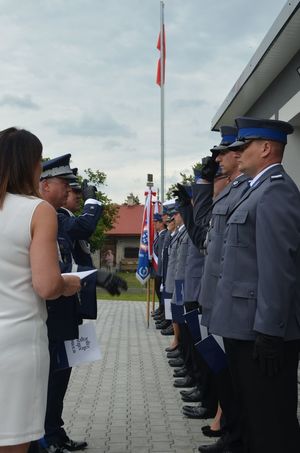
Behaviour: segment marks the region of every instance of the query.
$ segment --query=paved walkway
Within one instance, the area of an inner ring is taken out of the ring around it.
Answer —
[[[182,403],[179,390],[173,387],[172,369],[168,365],[164,349],[169,345],[170,337],[163,337],[154,327],[152,321],[149,329],[146,328],[145,317],[145,304],[141,302],[109,301],[100,301],[99,306],[99,314],[96,326],[103,357],[101,361],[74,369],[65,402],[64,418],[68,432],[73,439],[84,439],[90,444],[87,453],[154,453],[190,453],[197,452],[199,444],[215,442],[202,435],[201,428],[207,421],[186,419],[181,413]]]

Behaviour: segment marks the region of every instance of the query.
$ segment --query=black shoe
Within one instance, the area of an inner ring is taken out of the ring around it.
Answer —
[[[153,319],[155,322],[156,323],[165,321],[165,317],[164,314],[160,314],[162,315],[154,316]]]
[[[160,333],[163,335],[167,336],[172,335],[174,335],[174,330],[172,324],[170,326],[165,329],[162,329]]]
[[[162,309],[161,311],[160,307],[159,307],[151,313],[152,318],[153,316],[162,314]]]
[[[187,369],[184,367],[183,367],[179,369],[175,369],[173,373],[173,377],[176,378],[182,378],[186,377],[188,373],[187,374]]]
[[[194,387],[195,384],[193,379],[189,376],[184,377],[186,378],[175,379],[174,383],[174,387],[181,388],[187,387],[186,388],[190,387]]]
[[[192,393],[188,395],[182,396],[182,400],[185,402],[200,402],[202,401],[203,393],[204,392],[200,391],[197,387],[197,389],[192,392]]]
[[[69,451],[73,451],[84,450],[88,446],[87,442],[83,441],[76,441],[69,439],[65,440],[64,440],[60,446],[68,450]]]
[[[206,453],[204,452],[211,453],[231,453],[232,451],[230,447],[228,445],[227,436],[223,435],[215,444],[205,445],[201,446],[198,448],[199,452]]]
[[[179,358],[174,358],[176,359],[170,359],[168,362],[171,367],[180,367],[184,365],[184,363],[183,359]]]
[[[175,345],[177,346],[171,347],[172,346],[165,348],[166,353],[167,352],[172,352],[178,349],[179,345]]]
[[[156,315],[152,318],[156,321],[155,322],[159,321],[161,322],[165,320],[165,317],[163,313],[159,315]]]
[[[29,448],[27,453],[42,453],[42,446],[41,448],[38,441],[31,441]]]
[[[194,406],[196,407],[194,407],[184,406],[183,411],[183,413],[186,417],[194,419],[205,419],[212,418],[216,415],[210,411],[206,408],[201,406],[201,407]],[[186,408],[190,407],[189,408],[189,409]]]
[[[182,396],[186,396],[191,394],[198,389],[196,388],[198,387],[195,387],[189,390],[184,390],[180,391],[180,393]]]
[[[174,358],[179,358],[181,356],[181,352],[177,349],[172,352],[168,352],[167,354],[167,358],[169,359]]]
[[[221,437],[224,432],[222,429],[218,430],[212,430],[210,426],[208,425],[206,425],[201,428],[203,434],[208,437]]]
[[[168,328],[171,324],[171,321],[167,320],[164,321],[160,323],[156,324],[156,329],[164,329]]]
[[[188,411],[196,408],[199,409],[197,408],[202,408],[203,406],[202,407],[202,402],[200,402],[196,405],[185,405],[183,406],[183,410]]]
[[[41,448],[42,451],[46,453],[68,453],[71,451],[69,450],[68,450],[62,446],[56,444],[52,444],[47,447],[45,447]]]

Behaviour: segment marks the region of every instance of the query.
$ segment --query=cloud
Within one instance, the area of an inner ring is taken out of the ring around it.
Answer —
[[[173,101],[173,103],[172,104],[174,108],[196,108],[200,108],[206,105],[207,105],[207,101],[200,99],[180,99]]]
[[[3,95],[0,99],[0,106],[7,106],[14,107],[22,109],[36,110],[40,109],[39,105],[32,101],[31,97],[30,95],[18,96],[6,94],[7,95]]]
[[[56,120],[48,121],[46,124],[55,128],[59,134],[64,135],[87,137],[115,137],[130,138],[134,136],[134,134],[128,126],[118,122],[109,115],[103,115],[97,118],[89,115],[82,115],[81,118],[72,120],[64,119],[60,121]]]
[[[15,124],[33,131],[41,138],[47,156],[52,157],[71,152],[73,164],[81,171],[85,168],[99,168],[107,174],[107,194],[115,201],[123,201],[129,192],[138,193],[142,201],[147,173],[153,173],[156,187],[160,180],[160,91],[155,82],[157,60],[159,56],[156,46],[160,24],[159,1],[147,0],[106,1],[102,0],[55,0],[40,2],[38,9],[36,0],[9,0],[1,5],[0,25],[1,93],[6,93],[0,97],[0,121],[3,128]],[[250,9],[241,0],[227,0],[223,2],[205,2],[201,0],[166,0],[165,13],[167,48],[165,100],[165,126],[166,180],[168,184],[178,180],[180,171],[189,168],[207,154],[212,145],[220,142],[220,134],[210,132],[212,118],[283,6],[286,0],[272,0],[272,8],[267,0],[252,0]]]

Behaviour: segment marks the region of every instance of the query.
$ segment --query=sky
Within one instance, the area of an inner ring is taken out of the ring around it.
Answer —
[[[131,191],[143,202],[147,173],[154,174],[154,189],[160,185],[160,87],[155,83],[158,54],[156,47],[160,25],[160,0],[0,0],[0,59],[1,63],[0,84],[0,123],[2,129],[12,126],[22,127],[36,134],[43,143],[45,157],[53,158],[63,154],[72,153],[72,167],[78,167],[81,175],[88,168],[105,172],[107,176],[106,185],[103,190],[114,202],[122,203]],[[180,172],[191,173],[191,167],[209,153],[209,149],[220,141],[219,132],[210,132],[211,120],[285,4],[285,0],[216,0],[212,2],[201,0],[165,0],[165,20],[167,53],[165,95],[165,170],[166,190],[171,184],[180,180]]]

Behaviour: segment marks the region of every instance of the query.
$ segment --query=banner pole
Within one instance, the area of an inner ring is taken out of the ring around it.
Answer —
[[[155,279],[152,279],[153,283],[152,290],[152,312],[154,312],[155,308]]]
[[[165,123],[164,125],[165,119],[165,110],[164,106],[165,102],[164,90],[165,64],[165,44],[164,21],[164,3],[162,0],[160,3],[160,30],[161,48],[160,59],[161,65],[160,67],[161,71],[160,78],[161,82],[160,86],[161,92],[160,100],[161,108],[161,199],[162,203],[164,202],[165,190],[164,176],[165,170]]]
[[[147,281],[147,297],[146,314],[147,328],[149,328],[150,312],[150,283],[151,279],[149,278]]]

